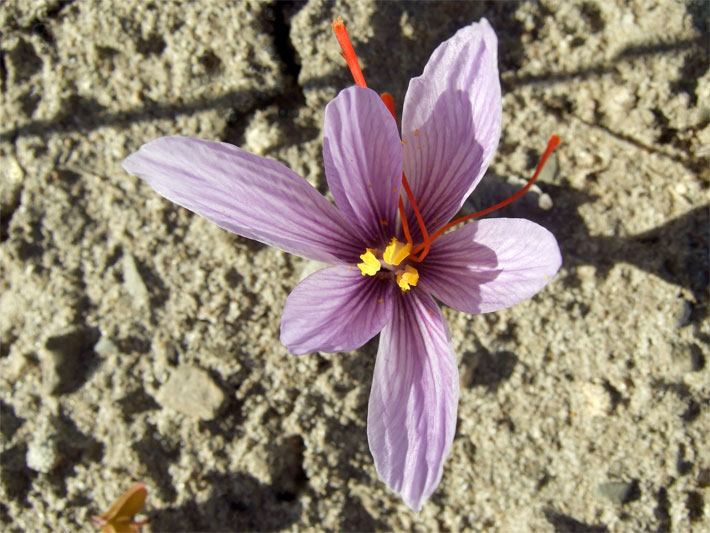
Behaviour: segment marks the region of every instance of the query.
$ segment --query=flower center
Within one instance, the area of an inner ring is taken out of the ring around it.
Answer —
[[[393,237],[383,252],[375,249],[367,248],[365,252],[359,258],[363,261],[357,265],[363,275],[375,276],[380,271],[386,276],[394,275],[397,284],[403,292],[409,290],[412,286],[416,286],[418,282],[419,276],[418,272],[415,268],[403,261],[409,257],[412,246],[410,243],[402,243]]]

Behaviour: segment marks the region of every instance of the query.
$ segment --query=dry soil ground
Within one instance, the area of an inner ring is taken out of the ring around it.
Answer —
[[[708,71],[708,3],[676,0],[499,2],[249,1],[5,0],[0,7],[1,326],[0,331],[0,522],[5,531],[90,531],[90,520],[137,479],[149,486],[146,531],[305,530],[710,531],[710,327],[708,323],[708,206],[710,202],[710,75]],[[158,197],[148,186],[121,170],[120,161],[146,141],[169,133],[224,140],[285,163],[324,191],[321,138],[324,105],[351,81],[329,26],[338,14],[346,20],[370,87],[393,93],[400,107],[410,78],[420,73],[433,48],[461,27],[486,16],[498,33],[503,98],[503,134],[492,168],[470,203],[485,207],[528,178],[550,134],[558,133],[564,142],[535,191],[500,215],[528,217],[550,229],[560,241],[564,263],[559,275],[535,298],[502,312],[475,317],[446,309],[460,367],[462,388],[457,433],[440,488],[419,514],[411,513],[377,478],[366,443],[366,411],[377,340],[352,353],[292,357],[278,341],[280,314],[287,294],[312,267],[305,261],[230,234]]]

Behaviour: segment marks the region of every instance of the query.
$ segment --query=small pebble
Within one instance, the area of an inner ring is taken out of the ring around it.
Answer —
[[[603,386],[599,384],[591,383],[584,383],[580,386],[581,398],[581,408],[584,409],[584,413],[590,416],[604,416],[611,412],[612,408],[611,398]]]
[[[104,355],[108,355],[115,354],[119,353],[119,349],[109,338],[102,336],[94,346],[94,350],[97,354]]]
[[[148,307],[149,301],[149,292],[143,279],[137,267],[134,257],[130,254],[126,254],[123,258],[123,263],[122,261],[124,279],[123,280],[124,286],[131,297],[136,307]]]
[[[638,499],[639,496],[638,481],[632,481],[630,482],[612,482],[604,483],[598,486],[597,489],[598,494],[616,504],[623,504]]]
[[[174,371],[160,390],[156,398],[160,405],[177,411],[191,417],[203,420],[210,420],[216,417],[225,399],[223,392],[205,370],[190,366],[182,366]]]
[[[75,391],[85,380],[93,352],[92,345],[92,331],[82,326],[70,326],[47,338],[47,339],[39,353],[42,382],[45,391],[51,394],[62,394]]]
[[[28,445],[25,460],[28,467],[37,472],[44,473],[48,473],[55,469],[60,463],[60,455],[58,451],[56,435],[50,423],[45,421],[39,425]]]
[[[551,209],[554,205],[552,200],[548,193],[544,193],[539,196],[538,203],[539,208],[546,211]]]

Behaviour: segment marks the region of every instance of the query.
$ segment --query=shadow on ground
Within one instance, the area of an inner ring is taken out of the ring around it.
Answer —
[[[164,508],[149,514],[151,527],[156,531],[186,532],[191,531],[276,531],[284,529],[297,522],[301,514],[302,507],[299,500],[276,492],[272,487],[263,484],[249,474],[237,473],[232,475],[208,474],[204,477],[205,481],[219,492],[203,503],[191,502],[181,506]]]

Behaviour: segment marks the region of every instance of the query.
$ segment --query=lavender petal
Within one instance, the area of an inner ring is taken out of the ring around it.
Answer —
[[[455,432],[459,385],[458,369],[445,319],[432,297],[422,291],[413,290],[406,293],[395,291],[392,320],[382,331],[368,407],[368,440],[378,474],[392,490],[398,492],[409,507],[417,512],[437,486],[441,478],[445,460],[449,453]]]
[[[430,233],[446,224],[460,208],[485,172],[496,149],[500,135],[502,110],[500,84],[497,65],[497,38],[488,21],[484,19],[479,22],[463,28],[434,51],[421,76],[411,80],[404,104],[402,128],[404,171],[416,198],[423,200],[420,210]],[[418,235],[418,229],[414,223],[414,230]]]
[[[278,162],[248,153],[230,144],[183,137],[162,137],[146,144],[123,161],[124,170],[143,178],[162,196],[208,219],[221,227],[244,237],[251,238],[294,254],[331,264],[354,261],[362,251],[363,244],[343,218],[342,214],[304,179]]]
[[[338,96],[327,105],[325,115],[323,150],[326,177],[336,203],[369,246],[376,247],[385,243],[394,235],[402,169],[402,147],[397,128],[396,122],[376,92],[362,87],[351,87],[340,92]]]
[[[392,305],[392,282],[363,275],[357,268],[340,265],[320,270],[303,280],[289,295],[283,311],[281,329],[281,342],[294,354],[298,355],[317,351],[328,352],[348,351],[358,348],[377,334],[390,318]]]
[[[555,237],[545,228],[525,219],[496,218],[472,222],[439,238],[432,244],[430,252],[419,268],[420,285],[444,303],[457,310],[474,314],[494,311],[514,305],[540,291],[557,272],[561,264],[560,250]]]

